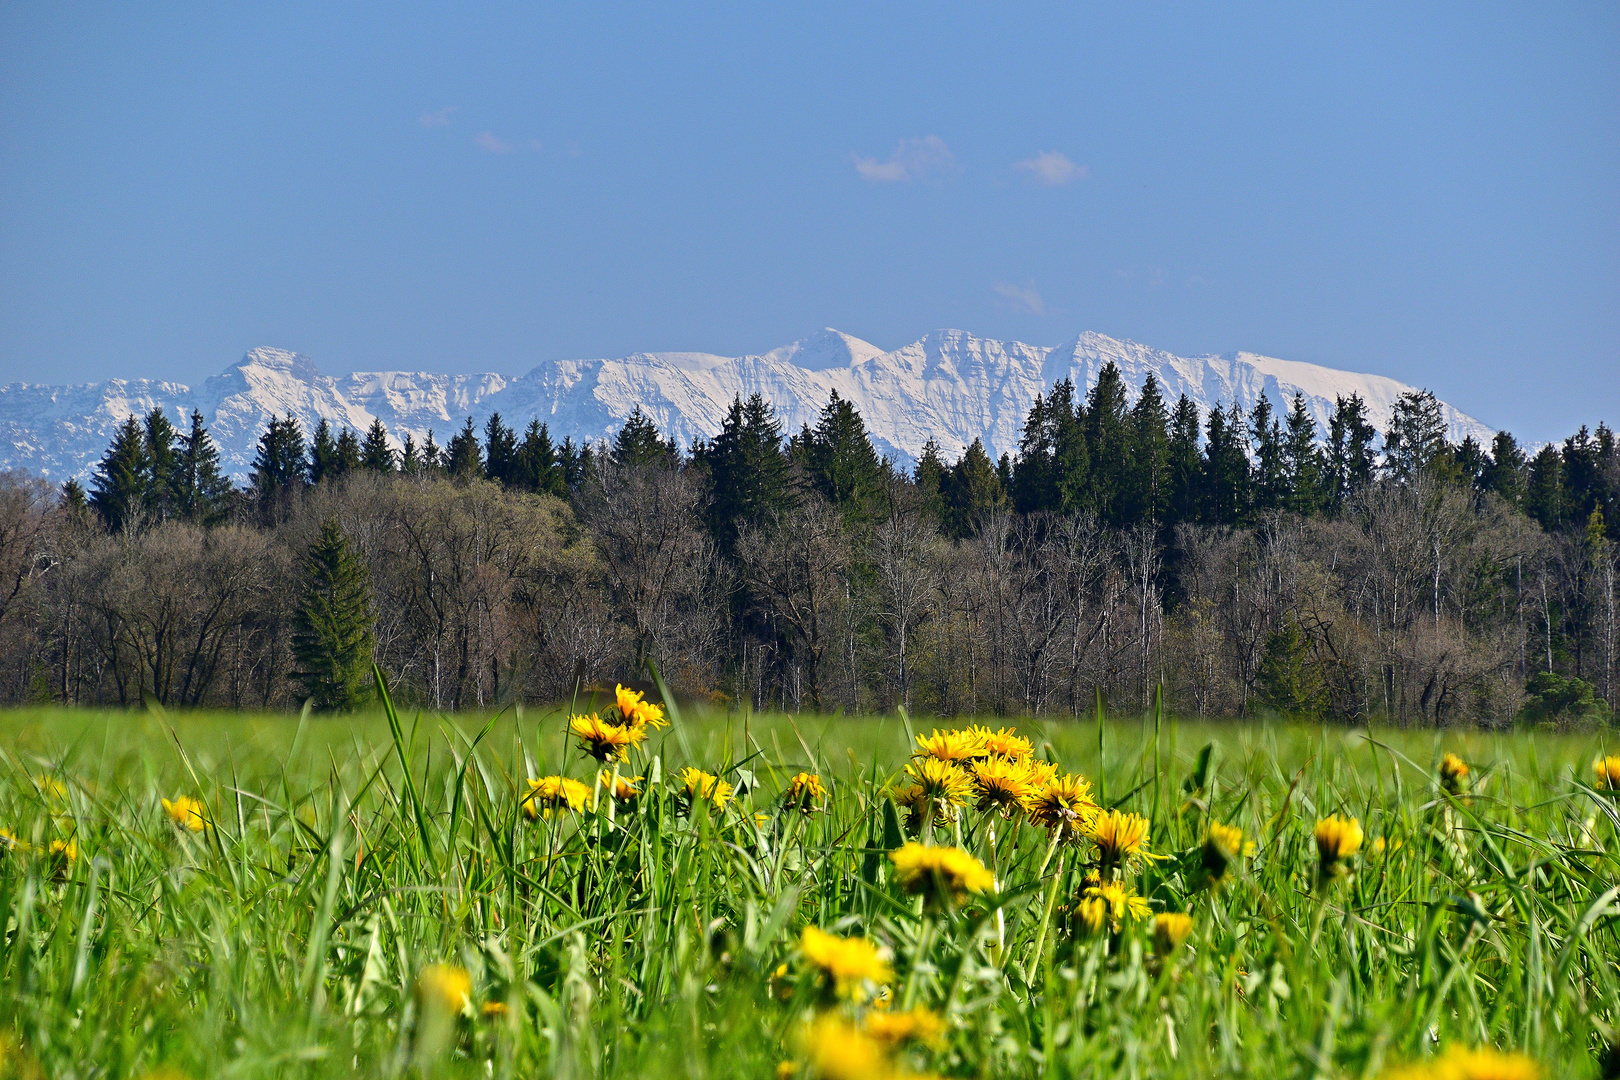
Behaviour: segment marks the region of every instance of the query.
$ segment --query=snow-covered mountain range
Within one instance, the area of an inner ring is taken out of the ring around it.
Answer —
[[[271,414],[296,417],[308,435],[320,419],[361,432],[380,417],[397,444],[408,431],[421,443],[430,429],[442,446],[470,415],[481,430],[492,411],[519,430],[538,417],[557,439],[608,439],[637,405],[684,446],[713,436],[733,398],[758,392],[775,405],[789,434],[814,420],[834,389],[860,409],[879,452],[910,466],[933,437],[952,458],[977,437],[993,456],[1016,450],[1020,430],[1035,397],[1065,377],[1089,387],[1105,363],[1114,361],[1134,389],[1153,372],[1170,404],[1184,392],[1203,408],[1235,402],[1246,412],[1262,393],[1280,410],[1300,391],[1324,429],[1337,395],[1360,394],[1381,431],[1398,396],[1413,387],[1388,378],[1246,353],[1185,357],[1089,332],[1055,348],[978,338],[959,330],[939,330],[891,352],[829,328],[764,355],[726,357],[702,353],[640,353],[618,359],[547,361],[524,375],[454,375],[393,371],[324,375],[304,355],[260,347],[199,387],[142,378],[65,386],[18,382],[0,387],[0,468],[23,468],[56,480],[88,476],[125,417],[161,406],[182,429],[194,407],[201,411],[230,473],[245,479],[259,438]],[[1451,438],[1489,439],[1493,429],[1446,405]]]

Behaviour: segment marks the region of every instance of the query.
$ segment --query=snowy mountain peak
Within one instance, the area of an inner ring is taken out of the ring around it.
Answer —
[[[1186,357],[1089,331],[1055,348],[977,337],[962,330],[940,329],[892,352],[828,327],[763,355],[730,357],[698,352],[640,353],[618,359],[548,361],[519,376],[386,371],[326,376],[303,354],[258,347],[197,389],[174,383],[117,379],[74,387],[15,383],[0,388],[0,467],[30,469],[53,479],[89,475],[120,422],[159,406],[180,424],[193,408],[201,411],[228,469],[240,480],[247,476],[259,437],[271,415],[292,416],[309,434],[321,420],[360,431],[381,419],[397,448],[408,433],[421,443],[431,431],[442,446],[469,416],[480,429],[494,411],[520,431],[533,418],[547,424],[553,437],[592,441],[611,437],[636,406],[685,447],[716,434],[732,400],[758,392],[774,405],[787,433],[814,422],[833,390],[861,411],[877,450],[903,465],[913,464],[931,438],[953,456],[978,438],[993,457],[1016,451],[1021,427],[1036,396],[1067,377],[1084,393],[1108,362],[1116,363],[1133,394],[1152,373],[1168,403],[1185,394],[1205,412],[1216,404],[1250,410],[1261,395],[1283,410],[1297,391],[1324,427],[1338,397],[1359,393],[1381,431],[1398,396],[1413,388],[1395,380],[1243,352]],[[1492,429],[1446,405],[1450,437],[1488,440]]]

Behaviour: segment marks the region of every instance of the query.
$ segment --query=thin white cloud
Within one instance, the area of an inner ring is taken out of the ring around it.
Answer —
[[[1015,162],[1014,167],[1028,173],[1034,181],[1045,186],[1064,186],[1087,178],[1089,171],[1088,166],[1078,165],[1062,153],[1055,151],[1043,151],[1032,158]]]
[[[476,136],[473,141],[478,147],[492,153],[503,154],[512,153],[514,145],[499,138],[491,132],[486,131]]]
[[[1026,286],[1019,286],[1007,283],[997,283],[994,287],[994,292],[1004,300],[1015,311],[1023,312],[1040,316],[1045,314],[1044,299],[1031,283]]]
[[[873,158],[852,157],[857,173],[865,180],[876,183],[901,182],[922,179],[954,171],[955,159],[945,142],[936,135],[903,140],[888,160],[883,161]]]
[[[452,114],[458,111],[457,107],[449,106],[438,110],[419,114],[419,122],[422,127],[429,128],[447,126],[451,123]]]

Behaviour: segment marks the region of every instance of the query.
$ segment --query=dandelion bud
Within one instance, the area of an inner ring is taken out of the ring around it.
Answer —
[[[1443,758],[1439,767],[1439,778],[1444,791],[1454,795],[1460,793],[1465,785],[1470,769],[1456,754],[1446,753]]]
[[[1321,878],[1325,881],[1342,872],[1342,862],[1359,851],[1365,835],[1357,819],[1344,819],[1336,814],[1319,821],[1315,827],[1314,836],[1319,855]]]

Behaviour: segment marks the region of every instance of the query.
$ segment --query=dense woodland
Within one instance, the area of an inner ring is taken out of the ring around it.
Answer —
[[[932,443],[910,474],[877,457],[857,410],[834,394],[815,425],[789,435],[760,397],[736,401],[715,438],[683,453],[637,411],[609,445],[556,444],[538,421],[517,433],[495,414],[479,432],[470,421],[444,448],[407,439],[398,454],[380,423],[362,434],[271,419],[246,488],[232,487],[198,415],[179,431],[159,412],[125,423],[85,489],[9,473],[0,484],[0,699],[96,704],[278,708],[351,704],[365,687],[318,679],[311,666],[380,663],[403,698],[444,710],[563,700],[577,687],[646,680],[652,661],[680,694],[732,707],[1015,714],[1089,712],[1099,691],[1116,711],[1144,708],[1158,692],[1182,715],[1288,714],[1354,724],[1606,720],[1617,698],[1616,544],[1606,534],[1620,512],[1620,449],[1604,424],[1528,455],[1506,432],[1488,446],[1448,443],[1439,403],[1426,391],[1402,397],[1387,431],[1375,431],[1359,398],[1341,399],[1325,432],[1299,401],[1200,414],[1192,401],[1165,402],[1151,378],[1134,401],[1111,364],[1087,394],[1064,382],[1032,406],[1017,453],[993,462],[977,442],[954,457]]]

